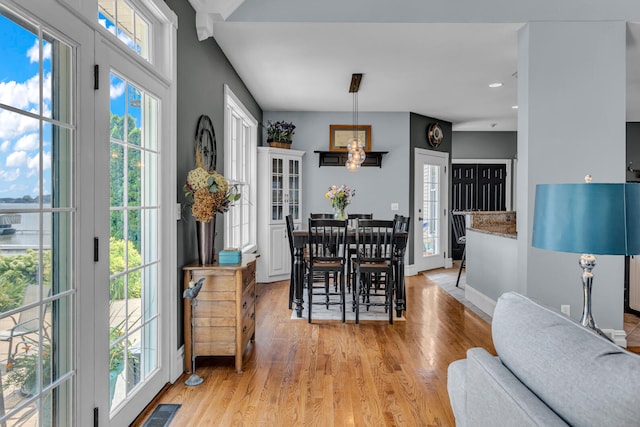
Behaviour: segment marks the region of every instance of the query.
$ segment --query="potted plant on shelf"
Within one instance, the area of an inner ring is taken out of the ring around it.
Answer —
[[[295,127],[294,123],[282,121],[276,122],[268,121],[267,130],[267,141],[270,147],[284,148],[289,149],[291,145]]]

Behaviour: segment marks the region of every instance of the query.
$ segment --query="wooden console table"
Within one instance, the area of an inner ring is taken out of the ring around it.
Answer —
[[[195,348],[191,349],[191,340],[192,328],[191,323],[192,309],[190,300],[184,299],[184,338],[185,342],[184,361],[184,371],[191,374],[192,350],[196,356],[235,356],[235,368],[237,373],[242,373],[243,353],[249,342],[255,340],[255,301],[256,297],[255,286],[255,255],[243,254],[241,264],[223,265],[214,264],[205,266],[195,263],[183,267],[185,289],[191,280],[195,282],[204,277],[205,281],[197,297],[193,315],[195,320]]]

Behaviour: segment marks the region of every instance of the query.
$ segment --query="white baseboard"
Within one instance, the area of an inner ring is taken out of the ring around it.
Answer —
[[[493,313],[496,305],[496,301],[488,297],[482,293],[473,288],[469,283],[466,283],[465,288],[465,298],[489,316],[493,317]]]
[[[602,329],[603,334],[604,333],[611,338],[614,343],[619,346],[625,348],[627,347],[626,333],[624,330]]]
[[[416,268],[414,264],[405,264],[405,276],[414,276],[418,274],[419,272]]]
[[[172,371],[170,374],[170,382],[173,383],[183,374],[184,370],[184,344],[175,353],[175,358]]]

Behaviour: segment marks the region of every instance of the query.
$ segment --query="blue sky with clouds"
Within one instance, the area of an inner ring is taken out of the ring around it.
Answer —
[[[19,198],[27,195],[35,198],[39,195],[40,157],[40,132],[38,120],[6,109],[1,106],[6,105],[17,109],[46,117],[51,118],[51,43],[44,41],[42,47],[42,75],[43,81],[42,112],[40,104],[40,51],[39,40],[35,29],[28,30],[0,14],[0,31],[7,42],[0,44],[0,198]],[[42,133],[42,160],[43,194],[51,194],[51,138],[52,126],[44,121]],[[124,115],[127,83],[112,75],[110,85],[111,111],[116,114]],[[132,49],[140,52],[140,48],[123,31],[117,31],[112,22],[100,15],[98,21],[120,40]],[[129,108],[129,114],[139,123],[140,119],[140,109]]]
[[[40,145],[40,133],[38,120],[12,112],[0,107],[0,198],[29,196],[36,197],[39,193]],[[39,70],[40,56],[38,38],[34,33],[26,30],[4,17],[0,15],[0,31],[5,39],[12,42],[0,45],[0,103],[36,114],[40,114],[40,81]],[[45,42],[43,46],[43,69],[44,85],[42,114],[51,117],[51,72],[51,44]],[[45,126],[43,133],[43,170],[45,193],[50,185],[50,179],[47,175],[50,171],[50,161],[51,153],[50,142],[51,126]]]

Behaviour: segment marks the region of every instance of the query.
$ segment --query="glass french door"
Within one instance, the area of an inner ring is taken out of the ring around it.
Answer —
[[[74,425],[77,412],[78,365],[75,334],[79,327],[76,321],[82,280],[88,277],[80,265],[91,263],[82,248],[79,213],[83,202],[83,191],[76,183],[86,168],[80,161],[80,148],[87,129],[79,124],[79,110],[88,105],[76,93],[77,86],[91,82],[78,72],[93,62],[92,32],[80,26],[69,24],[70,14],[57,4],[49,4],[45,13],[40,2],[21,1],[19,10],[0,0],[0,76],[0,236],[0,400],[0,426],[51,426]],[[82,43],[92,41],[89,49]]]
[[[161,212],[160,184],[161,180],[160,119],[164,87],[152,77],[108,42],[98,38],[96,45],[96,57],[100,59],[100,87],[96,99],[96,149],[98,161],[96,165],[96,228],[106,250],[102,266],[97,270],[96,313],[100,313],[96,322],[95,339],[98,364],[96,370],[96,395],[101,403],[100,408],[109,415],[100,425],[128,425],[168,380],[167,364],[161,364],[162,347],[168,344],[160,339],[165,323],[160,310],[162,235],[160,228]]]
[[[448,154],[429,150],[416,149],[415,156],[415,216],[416,220],[414,230],[414,265],[418,271],[426,270],[443,267],[448,245],[448,222],[447,218],[448,196],[447,188],[448,182],[447,172]]]

